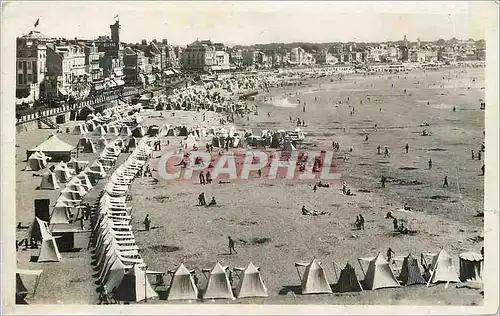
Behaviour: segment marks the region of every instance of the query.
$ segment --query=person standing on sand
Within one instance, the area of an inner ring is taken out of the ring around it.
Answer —
[[[428,163],[429,169],[429,170],[432,169],[432,159],[429,159]]]
[[[387,157],[389,157],[390,159],[388,147],[386,146],[385,145],[384,152],[384,158]]]
[[[475,155],[474,150],[471,150],[471,157],[473,161],[475,159]]]
[[[385,188],[386,177],[383,175],[382,174],[381,181],[381,187],[384,188]]]
[[[377,147],[377,154],[379,155],[382,153],[380,151],[381,147],[379,144]]]
[[[409,145],[410,144],[406,143],[405,148],[406,154],[408,154],[409,149]]]
[[[316,192],[317,190],[317,185],[315,184],[313,188],[313,191]]]
[[[393,217],[393,226],[394,232],[398,231],[398,222],[397,218]]]
[[[150,231],[150,227],[151,221],[149,217],[149,214],[147,214],[144,220],[145,230],[146,231]]]
[[[444,178],[443,188],[446,187],[450,186],[449,185],[448,182],[448,178],[446,175]]]
[[[366,134],[365,137],[365,141],[368,141],[368,134]]]
[[[483,164],[481,168],[482,172],[481,176],[484,176],[485,174],[485,165]]]
[[[481,151],[478,151],[478,152],[477,156],[479,161],[481,160]]]
[[[395,255],[395,252],[389,247],[386,254],[387,256],[387,260],[389,263],[393,263],[394,261],[391,262],[391,259],[394,257],[391,255]]]
[[[360,227],[363,231],[365,229],[364,226],[364,222],[365,222],[364,218],[360,213],[359,217]]]
[[[228,243],[230,255],[231,255],[234,250],[234,253],[237,254],[237,250],[236,252],[234,242],[230,236],[228,236]]]

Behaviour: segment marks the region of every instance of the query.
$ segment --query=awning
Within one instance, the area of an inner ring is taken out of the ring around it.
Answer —
[[[116,83],[112,80],[109,80],[108,82],[108,86],[112,88],[115,87],[116,87]]]
[[[146,81],[146,79],[144,75],[143,74],[139,74],[139,78],[142,83],[145,83]]]
[[[171,76],[175,74],[173,70],[167,70],[163,72],[166,76]]]
[[[61,95],[66,96],[68,95],[68,92],[67,91],[63,89],[60,89],[58,90]]]
[[[179,74],[181,72],[175,69],[172,69],[172,70],[175,74]]]
[[[117,86],[123,86],[125,83],[126,82],[121,79],[114,79],[115,82]]]

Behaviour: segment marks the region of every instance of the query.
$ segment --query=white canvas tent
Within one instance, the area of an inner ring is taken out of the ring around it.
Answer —
[[[36,219],[39,225],[40,230],[42,237],[42,243],[40,253],[37,262],[59,262],[62,258],[60,254],[55,240],[58,237],[53,237],[48,231],[47,223],[37,218]]]
[[[96,136],[102,136],[106,135],[106,132],[103,126],[102,125],[98,125],[93,132],[93,135]]]
[[[64,203],[60,201],[57,201],[55,205],[52,212],[50,219],[50,221],[51,225],[56,224],[69,224],[69,207]]]
[[[40,185],[38,189],[43,190],[55,190],[60,188],[58,184],[58,182],[54,173],[49,170],[48,170],[43,174],[42,179]]]
[[[65,183],[69,181],[71,178],[71,169],[68,168],[67,165],[62,162],[61,162],[54,168],[53,172],[58,183]]]
[[[115,294],[113,298],[118,301],[133,302],[137,302],[159,296],[152,288],[146,275],[146,272],[139,267],[140,266],[136,264],[124,275],[120,284],[117,288]]]
[[[247,297],[267,297],[268,295],[266,286],[264,285],[260,271],[251,261],[245,270],[235,268],[235,270],[239,270],[241,271],[239,276],[240,282],[236,290],[236,297],[240,298]]]
[[[428,281],[427,286],[431,283],[448,282],[446,283],[453,282],[461,283],[456,270],[453,264],[452,257],[442,248],[439,253],[433,256],[433,259],[430,268],[431,275]]]
[[[194,135],[190,133],[186,138],[185,141],[186,144],[188,149],[192,149],[194,145],[198,147],[198,143],[195,136]]]
[[[47,156],[51,157],[53,161],[57,162],[58,161],[69,161],[71,157],[71,153],[76,147],[68,144],[61,140],[53,133],[49,138],[34,148],[27,151],[27,157],[29,157],[35,152],[41,152]]]
[[[191,272],[181,263],[180,265],[174,273],[172,273],[172,277],[171,282],[169,288],[169,292],[167,300],[196,300],[198,297],[198,290],[194,282]]]
[[[43,271],[44,270],[36,270],[20,269],[16,269],[16,293],[23,288],[27,295],[27,289],[21,277],[22,276],[34,276],[36,277],[33,291],[33,297],[35,296],[37,288],[38,287],[40,278]]]
[[[98,145],[97,147],[102,150],[103,149],[105,149],[108,145],[107,139],[104,137],[100,137],[98,140]]]
[[[123,136],[131,136],[132,134],[132,133],[129,126],[125,125],[121,127],[120,134],[118,135]]]
[[[379,252],[376,257],[366,258],[358,258],[358,261],[362,269],[361,261],[368,261],[369,263],[368,267],[363,284],[363,288],[366,290],[373,290],[381,288],[399,287],[400,285],[393,273],[393,272],[387,260]]]
[[[292,143],[288,140],[285,140],[283,146],[283,151],[295,151],[296,149]]]
[[[47,165],[47,161],[51,159],[51,158],[45,155],[41,152],[34,152],[29,156],[25,170],[28,171],[37,171],[43,169],[48,166]]]
[[[88,131],[86,127],[86,125],[82,124],[78,125],[76,125],[73,130],[72,134],[75,135],[84,135],[89,132]]]
[[[95,153],[96,151],[96,149],[93,142],[91,141],[89,141],[83,146],[82,153]]]
[[[233,293],[231,287],[228,277],[226,273],[226,268],[222,267],[218,261],[211,271],[210,271],[208,279],[207,285],[203,294],[203,299],[234,299]],[[208,272],[207,270],[203,270],[204,274]]]
[[[295,266],[300,279],[301,283],[302,294],[326,294],[333,293],[330,286],[325,272],[318,261],[314,258],[309,264],[299,263],[295,263]],[[299,271],[298,267],[306,267],[302,275],[301,275]]]

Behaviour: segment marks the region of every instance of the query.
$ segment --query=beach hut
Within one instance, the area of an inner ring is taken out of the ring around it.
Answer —
[[[458,274],[453,264],[452,258],[443,248],[438,254],[434,255],[430,268],[431,275],[428,281],[427,285],[429,286],[430,283],[434,284],[436,283],[445,282],[449,283],[451,282],[455,282],[459,283],[460,281]]]
[[[426,284],[421,272],[417,259],[410,254],[404,258],[402,267],[399,276],[399,280],[406,286],[416,284]]]
[[[337,285],[338,290],[340,293],[349,292],[355,292],[364,291],[356,275],[355,269],[348,262],[345,267],[341,270]]]
[[[283,146],[283,151],[296,151],[296,149],[293,144],[292,144],[290,140],[285,140]]]
[[[314,258],[309,264],[299,263],[295,263],[295,266],[300,279],[301,283],[302,294],[328,294],[332,293],[326,274],[320,263]],[[299,267],[305,267],[304,273],[301,275],[299,271]]]
[[[222,267],[218,261],[210,272],[207,268],[202,271],[208,280],[203,297],[205,299],[234,299],[233,293],[231,287],[226,271],[227,267]],[[209,273],[209,276],[207,277],[206,273]]]
[[[185,145],[186,143],[188,149],[192,149],[194,145],[195,146],[198,147],[198,143],[195,136],[191,133],[186,137],[185,141]]]
[[[42,179],[40,185],[38,188],[40,190],[54,190],[59,189],[59,187],[58,182],[54,173],[49,170],[48,170],[43,174]]]
[[[50,157],[52,161],[56,162],[63,161],[70,161],[72,153],[76,147],[68,144],[59,139],[54,133],[49,138],[42,143],[35,147],[27,151],[27,155],[28,159],[33,153],[38,152],[42,152],[46,156]]]
[[[88,137],[84,136],[83,136],[79,139],[78,143],[78,147],[84,147],[89,141],[90,143],[90,139]]]
[[[198,290],[194,282],[192,275],[193,271],[189,271],[182,262],[174,273],[170,271],[172,278],[170,283],[168,296],[166,300],[196,300],[198,297]]]
[[[368,261],[369,263],[368,267],[363,284],[363,288],[366,290],[373,290],[382,288],[399,287],[400,285],[393,273],[393,272],[387,260],[378,252],[377,256],[369,258],[358,258],[358,261],[362,269],[361,261]]]
[[[86,122],[86,128],[88,132],[93,132],[95,130],[96,126],[94,121],[92,120],[90,120]]]
[[[483,271],[484,259],[482,255],[478,253],[472,252],[467,252],[459,254],[459,262],[460,280],[463,282],[482,282],[483,278],[482,279]]]
[[[132,268],[124,275],[121,282],[117,288],[115,294],[112,298],[118,301],[131,302],[139,302],[143,300],[159,296],[158,295],[151,286],[146,276],[146,271],[140,268],[138,264],[134,264]]]
[[[260,272],[260,268],[256,267],[251,261],[245,269],[234,268],[236,271],[240,271],[239,278],[240,282],[236,290],[236,297],[240,298],[249,297],[267,297],[268,295],[266,286],[265,286]]]

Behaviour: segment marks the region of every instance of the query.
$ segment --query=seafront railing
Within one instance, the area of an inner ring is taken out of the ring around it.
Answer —
[[[48,117],[62,114],[72,110],[77,110],[86,106],[92,106],[105,103],[110,102],[123,97],[129,97],[136,94],[144,92],[144,89],[133,88],[135,89],[128,89],[120,93],[118,92],[95,96],[82,100],[76,102],[72,104],[66,103],[57,108],[42,109],[33,113],[21,116],[16,118],[16,125],[20,125],[28,122],[36,120],[41,117]]]

